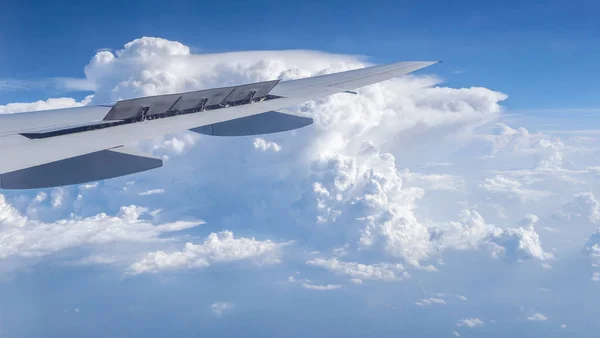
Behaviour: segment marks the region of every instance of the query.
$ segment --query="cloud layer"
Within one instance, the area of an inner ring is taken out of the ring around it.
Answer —
[[[139,275],[213,270],[220,266],[260,269],[256,274],[276,282],[301,269],[303,278],[293,275],[286,281],[305,293],[332,296],[361,289],[369,303],[375,297],[372,290],[401,293],[400,288],[418,285],[418,291],[404,289],[411,299],[404,299],[414,310],[453,312],[447,327],[486,329],[496,322],[476,312],[486,310],[476,306],[504,294],[523,303],[531,302],[529,294],[520,298],[518,293],[546,288],[547,278],[558,278],[567,261],[578,262],[588,270],[571,272],[573,277],[597,287],[600,259],[600,204],[597,200],[599,137],[576,135],[572,136],[527,129],[504,116],[506,94],[481,87],[449,88],[439,78],[422,73],[359,89],[359,95],[338,94],[290,108],[312,117],[316,123],[301,130],[258,137],[218,138],[187,133],[159,137],[135,145],[142,150],[165,158],[165,167],[147,173],[75,187],[27,193],[6,194],[0,201],[0,266],[11,269],[54,260],[74,266],[107,265],[135,281],[145,278]],[[64,98],[0,106],[0,113],[110,102],[120,99],[274,79],[291,79],[351,69],[369,64],[363,58],[309,51],[271,51],[216,54],[193,54],[188,46],[178,42],[146,37],[134,40],[118,51],[98,51],[85,67],[85,83],[96,91],[83,101]],[[553,313],[524,315],[521,303],[497,318],[558,318]],[[466,295],[451,298],[426,293],[424,285]],[[217,317],[231,310],[233,302],[216,302],[209,307]]]

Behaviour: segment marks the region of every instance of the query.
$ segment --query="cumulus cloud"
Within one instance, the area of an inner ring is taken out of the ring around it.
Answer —
[[[398,165],[389,140],[408,148],[436,140],[458,138],[472,134],[475,128],[497,118],[502,111],[500,102],[507,98],[505,94],[478,87],[456,89],[437,86],[440,80],[429,76],[409,76],[360,89],[360,95],[338,95],[309,102],[297,108],[314,118],[315,123],[303,138],[283,145],[279,141],[256,138],[252,145],[259,150],[291,153],[296,167],[309,167],[308,177],[286,176],[291,189],[312,193],[312,203],[308,203],[304,213],[316,213],[315,220],[320,223],[352,222],[352,231],[358,228],[360,235],[356,240],[362,248],[380,251],[418,267],[432,252],[427,228],[414,214],[417,201],[424,196],[425,190],[455,191],[465,188],[462,177],[441,173],[424,174],[408,170]],[[368,65],[364,60],[351,56],[302,51],[251,52],[197,55],[181,43],[153,37],[144,37],[130,42],[117,51],[99,50],[85,67],[86,81],[96,89],[91,103],[104,103],[137,96],[159,94],[271,79],[291,79],[352,69]],[[150,152],[182,153],[196,145],[199,136],[189,133],[162,137],[150,142]],[[250,178],[257,173],[245,172]],[[311,182],[299,187],[298,182]]]
[[[52,198],[52,199],[51,203],[54,208],[62,207],[65,196],[65,190],[62,188],[58,187],[53,189],[51,194]]]
[[[165,153],[169,153],[178,155],[183,153],[194,145],[199,137],[193,133],[189,132],[178,136],[161,136],[151,141],[152,145],[149,150],[152,154]],[[146,146],[142,145],[145,151]],[[166,158],[168,160],[168,154]]]
[[[572,195],[572,200],[563,206],[553,216],[570,221],[580,217],[585,217],[592,224],[600,225],[600,203],[592,192],[581,192]]]
[[[517,228],[501,228],[486,223],[482,216],[474,210],[463,210],[460,214],[460,222],[451,222],[432,231],[432,237],[441,249],[472,250],[478,248],[484,248],[489,249],[493,256],[501,259],[509,263],[531,259],[535,259],[543,261],[554,259],[552,253],[546,252],[542,247],[539,236],[534,227],[539,220],[537,216],[528,214],[519,222],[521,226]]]
[[[600,266],[600,228],[589,237],[585,247],[585,250],[589,256],[592,266]]]
[[[532,315],[527,317],[528,320],[533,321],[545,321],[548,319],[547,316],[539,313],[536,313]]]
[[[493,133],[482,137],[492,144],[493,148],[491,152],[487,157],[492,158],[499,158],[508,164],[511,164],[520,159],[527,158],[529,168],[548,169],[558,169],[563,163],[565,146],[562,141],[542,133],[531,133],[527,129],[522,127],[515,129],[503,123],[498,123]]]
[[[206,238],[202,244],[194,244],[190,242],[186,243],[182,251],[167,253],[163,251],[149,252],[146,257],[131,265],[128,269],[128,274],[135,275],[145,273],[155,273],[166,270],[175,270],[187,268],[203,268],[215,264],[244,260],[248,260],[256,264],[261,265],[277,264],[280,263],[279,252],[282,247],[290,244],[290,242],[277,243],[270,240],[261,241],[253,238],[235,238],[232,232],[228,231],[224,231],[217,233],[212,233]]]
[[[444,241],[431,242],[432,228],[414,212],[426,194],[438,191],[461,192],[469,186],[463,176],[444,173],[421,173],[404,167],[403,163],[415,154],[429,152],[402,152],[397,149],[419,147],[430,142],[460,140],[474,133],[476,128],[496,119],[503,110],[500,104],[507,96],[484,88],[465,88],[457,89],[440,87],[438,78],[424,76],[409,76],[360,89],[360,95],[338,95],[309,102],[297,108],[316,121],[301,139],[280,138],[269,141],[259,137],[251,141],[255,149],[293,155],[294,167],[310,169],[285,176],[287,162],[278,163],[278,179],[282,179],[294,194],[299,192],[304,196],[302,214],[315,216],[314,221],[320,224],[344,224],[349,233],[360,234],[350,242],[365,252],[381,253],[392,259],[398,259],[414,267],[435,271],[432,265],[421,266],[421,262],[434,257],[445,247],[474,248],[484,245],[498,247],[497,257],[504,257],[523,252],[524,257],[547,257],[534,247],[538,243],[530,230],[508,230],[501,232],[485,225],[481,228],[458,228],[452,236],[446,236]],[[94,84],[96,91],[92,99],[94,103],[105,102],[142,95],[151,95],[277,78],[290,79],[351,69],[367,65],[365,61],[354,57],[305,51],[228,53],[215,55],[195,55],[183,43],[157,38],[144,37],[133,41],[116,51],[100,50],[85,67],[86,80]],[[511,149],[535,149],[546,163],[554,157],[543,157],[545,148],[560,149],[542,142],[543,136],[535,135],[536,140],[530,140],[532,133],[501,125],[502,131],[485,139],[493,144],[492,157],[498,157]],[[192,133],[160,137],[140,146],[154,152],[166,152],[164,157],[185,152],[198,144],[199,137]],[[496,176],[491,183],[518,196],[536,197],[537,192],[512,178],[499,182]],[[521,242],[511,251],[503,246],[513,242]],[[257,172],[245,171],[247,177],[259,177]],[[201,138],[213,146],[218,148],[217,141]],[[451,167],[445,164],[427,167],[441,169]],[[455,245],[451,244],[452,240],[464,241]],[[474,232],[467,235],[459,231]],[[424,157],[430,164],[432,158]]]
[[[478,318],[466,318],[468,319],[463,319],[459,321],[456,325],[456,326],[463,327],[468,327],[470,328],[483,325],[484,324],[482,320]]]
[[[278,152],[281,150],[281,146],[274,142],[266,141],[265,139],[261,138],[255,138],[253,144],[255,149],[256,149],[260,150],[264,152],[269,151]]]
[[[240,205],[253,205],[256,193],[260,194],[263,210],[277,210],[277,216],[301,224],[310,231],[337,231],[349,246],[346,250],[357,257],[354,262],[322,258],[310,260],[311,264],[347,276],[356,284],[369,279],[395,280],[407,277],[404,266],[436,270],[427,262],[434,261],[447,250],[476,251],[482,249],[507,262],[553,259],[544,249],[536,229],[539,219],[513,226],[490,224],[490,214],[480,210],[491,205],[501,206],[504,217],[511,220],[530,211],[505,205],[504,197],[531,204],[539,203],[551,193],[561,194],[539,176],[550,172],[561,177],[573,174],[563,170],[570,165],[572,144],[548,135],[501,123],[490,126],[503,112],[501,104],[507,95],[484,88],[446,88],[435,77],[419,75],[406,77],[359,89],[359,95],[340,95],[311,101],[294,108],[313,118],[316,123],[300,132],[253,138],[226,140],[185,133],[160,137],[138,145],[164,157],[186,153],[186,162],[178,162],[185,171],[166,165],[164,170],[186,184],[212,195],[216,192],[206,190],[210,182],[229,182],[238,187],[234,202]],[[130,42],[117,51],[99,50],[85,67],[86,85],[93,84],[95,93],[84,101],[65,103],[71,105],[112,102],[118,99],[274,79],[291,79],[357,68],[368,64],[365,60],[350,56],[304,51],[279,51],[195,55],[185,44],[158,38],[144,37]],[[157,251],[142,259],[151,271],[158,271],[157,262],[175,260],[180,254],[183,263],[168,263],[164,266],[187,265],[203,260],[192,245],[176,252]],[[443,156],[464,144],[482,140],[491,147],[477,157],[467,153],[468,165],[461,167],[457,156]],[[251,212],[231,211],[254,225],[264,221],[264,214],[253,206]],[[275,169],[263,169],[264,157],[248,155],[253,150],[277,153]],[[232,175],[228,168],[240,164],[221,162],[226,153],[232,154],[228,159],[244,159],[244,175]],[[456,210],[453,203],[462,198],[478,207],[463,208],[457,221],[449,221]],[[373,262],[398,262],[404,265],[384,263],[358,264],[363,255],[376,258]],[[138,191],[143,196],[161,191],[144,186]],[[590,203],[590,217],[594,217],[593,196],[580,196]],[[491,176],[481,167],[497,170]],[[80,191],[98,187],[82,185]],[[592,172],[594,165],[587,165],[586,172]],[[205,163],[217,163],[222,165],[210,167]],[[204,208],[197,212],[214,212]],[[165,190],[166,198],[173,196]]]
[[[464,259],[463,255],[488,255],[508,263],[532,261],[547,267],[554,256],[547,251],[573,239],[579,251],[583,245],[592,264],[600,264],[600,240],[593,230],[600,225],[600,205],[592,192],[598,190],[598,165],[594,162],[600,145],[595,137],[557,137],[517,126],[519,120],[496,124],[503,111],[501,104],[507,95],[484,88],[447,88],[434,76],[414,75],[359,89],[359,95],[340,95],[311,101],[292,108],[313,118],[316,123],[298,131],[253,138],[216,138],[187,132],[138,143],[141,149],[176,163],[131,179],[137,183],[116,189],[108,182],[64,189],[60,206],[51,211],[69,213],[69,199],[77,193],[96,198],[116,209],[123,198],[134,199],[159,187],[169,187],[161,194],[161,213],[137,206],[125,207],[113,217],[93,211],[83,216],[56,222],[33,221],[43,217],[42,207],[60,199],[51,191],[14,202],[17,218],[7,221],[7,214],[2,215],[0,238],[16,230],[4,224],[23,222],[22,232],[38,229],[39,233],[23,236],[25,244],[9,253],[7,257],[40,256],[105,241],[152,242],[152,247],[126,254],[126,258],[110,250],[86,250],[85,255],[67,261],[75,265],[99,264],[125,267],[128,274],[134,274],[199,268],[229,262],[271,264],[281,260],[284,243],[239,236],[238,229],[260,232],[259,238],[295,238],[305,252],[319,251],[301,258],[315,274],[314,281],[292,276],[297,290],[332,291],[341,287],[359,291],[374,281],[396,281],[407,278],[411,269],[441,270],[439,274],[424,277],[439,283],[457,267],[457,255],[465,270],[485,272],[497,266],[485,261]],[[0,106],[0,113],[54,107],[113,102],[119,99],[275,79],[291,79],[362,67],[368,62],[357,57],[305,51],[275,51],[195,55],[188,47],[178,42],[148,37],[135,40],[116,51],[100,50],[85,67],[85,86],[95,87],[95,94],[82,101],[69,99]],[[189,245],[167,239],[167,233],[189,227],[184,223],[166,223],[157,221],[182,210],[211,220],[214,227],[232,230],[209,235],[203,242],[188,238]],[[460,301],[433,294],[419,301],[424,306],[452,306]],[[458,326],[473,327],[485,324],[478,317],[458,321]],[[0,247],[5,252],[21,238],[19,233]],[[328,257],[317,252],[327,252],[343,247]],[[553,274],[560,273],[561,264],[554,264]],[[422,271],[414,271],[415,280],[422,278]],[[559,207],[572,196],[572,202],[564,208]],[[505,272],[520,273],[516,267]],[[468,278],[468,272],[455,278]],[[340,276],[348,282],[335,282]]]
[[[7,202],[4,196],[0,194],[0,260],[16,257],[29,258],[47,256],[66,249],[90,245],[97,245],[121,242],[152,242],[161,241],[160,236],[166,233],[194,227],[202,223],[201,221],[181,221],[170,223],[153,224],[152,220],[143,219],[140,217],[147,213],[147,209],[131,205],[122,207],[115,217],[102,213],[88,217],[81,217],[74,215],[67,219],[63,219],[49,223],[33,220],[23,215],[15,208]]]
[[[359,227],[361,235],[358,241],[360,246],[366,249],[380,246],[386,253],[403,259],[415,266],[419,266],[419,260],[426,258],[430,252],[428,229],[418,221],[413,211],[416,200],[423,196],[423,190],[419,188],[403,188],[403,183],[395,164],[395,157],[388,153],[380,153],[371,143],[363,143],[361,150],[362,158],[337,155],[321,155],[313,165],[316,181],[313,186],[317,209],[319,213],[317,221],[326,222],[352,221]]]

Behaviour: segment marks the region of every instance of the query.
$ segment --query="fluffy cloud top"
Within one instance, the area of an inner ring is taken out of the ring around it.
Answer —
[[[526,215],[519,223],[523,226],[516,228],[509,228],[503,229],[492,225],[486,224],[482,216],[474,210],[463,210],[460,215],[460,222],[451,222],[433,231],[433,237],[441,249],[447,248],[461,250],[467,250],[482,247],[490,249],[493,255],[507,262],[513,262],[531,259],[546,260],[554,258],[552,254],[546,251],[542,248],[539,236],[535,230],[534,225],[540,220],[537,216],[530,214]]]
[[[203,268],[215,263],[231,262],[241,260],[249,260],[257,264],[276,264],[280,262],[279,257],[279,249],[290,243],[278,243],[268,240],[264,241],[260,241],[253,238],[235,238],[232,232],[228,231],[224,231],[219,233],[212,233],[204,240],[203,244],[196,245],[189,242],[185,244],[183,251],[168,253],[161,251],[152,252],[147,254],[145,258],[133,264],[129,267],[128,272],[133,275],[151,272],[158,272],[162,270],[173,270],[185,268]]]
[[[422,264],[449,248],[461,250],[488,247],[498,257],[511,261],[533,258],[543,260],[551,256],[542,249],[538,234],[531,228],[502,229],[485,223],[476,210],[463,210],[460,221],[434,227],[414,213],[426,194],[438,191],[461,192],[468,188],[468,182],[460,175],[441,173],[422,173],[407,169],[402,163],[428,158],[432,150],[422,146],[441,141],[462,142],[470,137],[483,138],[494,146],[490,157],[496,158],[509,151],[533,151],[543,157],[540,161],[551,162],[558,157],[548,149],[563,150],[542,136],[500,125],[500,132],[487,138],[475,133],[476,129],[498,118],[503,109],[500,104],[507,95],[478,87],[457,89],[438,86],[440,80],[429,76],[409,76],[360,89],[360,95],[337,95],[309,102],[296,108],[313,117],[315,124],[303,131],[303,137],[275,136],[273,141],[255,137],[251,145],[258,150],[272,152],[278,162],[275,177],[289,187],[289,194],[302,194],[302,221],[334,226],[342,224],[352,236],[350,244],[363,251],[386,255],[388,259],[403,261],[411,266],[434,271],[435,267]],[[114,52],[104,50],[97,53],[85,67],[86,81],[93,83],[96,90],[91,102],[97,103],[144,95],[151,95],[271,79],[291,79],[357,68],[368,64],[357,57],[305,51],[251,52],[197,55],[181,43],[158,38],[144,37],[127,43],[123,48]],[[203,138],[189,134],[165,136],[139,147],[162,153],[164,158],[192,149],[200,139],[208,147],[220,149],[219,140]],[[139,271],[159,271],[158,262],[169,261],[165,266],[199,264],[204,261],[192,243],[180,251],[171,254],[158,250],[139,262]],[[480,184],[484,190],[505,192],[528,199],[546,197],[513,178],[497,176]],[[357,271],[365,267],[382,273],[380,279],[395,279],[405,277],[406,272],[392,265],[368,265],[326,259],[328,269],[352,271],[351,264],[355,264]],[[265,179],[261,172],[244,170],[245,176]],[[152,189],[138,193],[143,196],[164,191]],[[250,165],[266,159],[247,157]],[[397,149],[421,149],[421,151],[403,152]],[[303,217],[314,215],[312,220]]]

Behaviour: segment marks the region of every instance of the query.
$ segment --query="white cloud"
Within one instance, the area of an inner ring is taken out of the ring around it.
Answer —
[[[542,248],[539,236],[532,226],[527,228],[512,228],[501,230],[496,228],[491,237],[490,242],[496,244],[494,255],[509,262],[531,259],[545,260],[554,259],[553,255]]]
[[[551,192],[533,190],[525,188],[522,183],[515,179],[508,178],[497,174],[495,177],[485,179],[485,182],[479,185],[480,188],[486,191],[506,195],[512,197],[516,197],[523,201],[537,200],[537,199],[550,196]]]
[[[362,248],[386,253],[417,267],[435,251],[428,239],[428,229],[414,214],[417,201],[424,196],[425,191],[458,191],[465,187],[463,177],[442,173],[422,173],[404,170],[396,164],[395,150],[420,146],[433,140],[453,140],[473,134],[473,129],[498,117],[502,110],[499,102],[505,99],[506,95],[483,88],[454,89],[434,86],[440,82],[434,77],[411,76],[360,89],[360,95],[339,95],[309,102],[298,108],[314,117],[315,124],[306,130],[301,139],[275,135],[271,141],[256,137],[253,144],[257,149],[295,155],[278,159],[285,162],[279,163],[277,177],[285,180],[293,191],[306,190],[307,186],[298,186],[299,182],[311,182],[312,203],[307,204],[304,214],[316,213],[314,220],[320,223],[352,223],[348,231],[360,231],[358,240]],[[290,79],[362,67],[366,62],[354,57],[305,51],[248,52],[211,55],[193,55],[188,47],[177,42],[154,38],[141,38],[125,45],[123,49],[114,52],[103,50],[98,52],[85,68],[86,78],[95,84],[94,102],[104,102],[141,95],[150,95],[279,78]],[[192,148],[197,142],[186,139],[190,134],[171,136],[153,141],[153,150],[180,153]],[[310,168],[309,176],[285,175],[291,168]],[[251,179],[262,174],[245,171],[244,177]],[[221,140],[202,138],[217,148]],[[410,153],[425,157],[427,151]],[[402,144],[402,148],[388,146],[392,144]],[[250,164],[265,159],[251,159]]]
[[[175,270],[187,268],[203,268],[214,264],[238,261],[241,260],[249,260],[257,264],[275,264],[280,263],[279,254],[280,249],[291,243],[277,243],[270,240],[261,241],[253,238],[235,238],[232,232],[228,231],[223,231],[218,233],[212,233],[206,238],[202,244],[186,243],[182,251],[167,253],[163,251],[149,252],[146,257],[131,265],[128,269],[129,274],[134,275],[145,273],[154,273],[166,270]]]
[[[143,191],[145,192],[141,192],[137,195],[144,196],[148,196],[153,195],[166,193],[164,189],[150,189],[152,190]]]
[[[424,298],[414,303],[417,305],[422,306],[426,306],[436,304],[446,304],[446,303],[443,299],[437,298]]]
[[[65,197],[65,190],[62,188],[58,187],[53,189],[51,194],[52,200],[51,204],[54,208],[58,208],[62,206],[63,205],[63,201]]]
[[[461,300],[466,301],[468,300],[467,297],[461,295],[457,295],[457,298]]]
[[[27,112],[29,111],[46,110],[63,108],[83,106],[88,104],[91,100],[93,96],[87,96],[84,100],[80,101],[70,98],[51,98],[44,101],[41,100],[39,101],[28,103],[10,103],[6,105],[0,105],[0,114],[15,113]]]
[[[567,326],[566,324],[562,324],[560,327],[564,329],[568,327]]]
[[[463,319],[459,321],[456,325],[456,326],[463,327],[470,327],[470,328],[483,325],[484,324],[482,320],[478,318],[466,318],[468,319]]]
[[[97,182],[91,182],[93,183],[89,183],[81,185],[79,187],[80,190],[88,190],[92,189],[97,188],[99,183]]]
[[[539,313],[536,313],[526,318],[529,320],[532,321],[546,321],[548,319],[547,316]]]
[[[530,167],[545,169],[556,169],[563,164],[564,154],[564,144],[558,139],[553,139],[549,136],[542,133],[531,133],[526,129],[522,127],[514,129],[503,123],[499,123],[495,131],[495,135],[487,135],[483,138],[493,144],[493,149],[489,157],[502,160],[507,163],[513,163],[517,160],[522,159],[527,159]]]
[[[151,242],[160,241],[160,235],[170,232],[197,226],[202,221],[164,223],[155,225],[149,220],[139,218],[146,213],[146,209],[134,206],[123,206],[115,217],[103,213],[84,218],[73,215],[67,219],[63,219],[50,223],[46,223],[29,219],[7,202],[4,196],[0,194],[0,260],[15,257],[29,258],[47,256],[66,249],[90,245],[97,245],[121,242]]]
[[[253,144],[255,149],[256,149],[260,150],[264,152],[269,151],[278,152],[281,150],[281,146],[274,142],[268,141],[262,138],[255,138]]]
[[[589,256],[592,266],[600,266],[600,228],[598,228],[589,238],[586,244],[585,249]]]
[[[322,285],[314,284],[311,280],[307,279],[298,279],[293,276],[289,276],[285,282],[279,282],[285,284],[290,284],[301,285],[305,289],[311,290],[322,291],[336,290],[342,288],[342,285],[336,284],[332,284]],[[297,276],[300,272],[296,272]]]
[[[593,280],[591,281],[599,282],[600,280],[600,273],[598,272],[594,272],[591,278]]]
[[[234,304],[233,303],[225,302],[216,302],[211,305],[211,309],[213,313],[217,316],[221,316],[222,315],[226,312],[231,310],[232,309]]]
[[[577,217],[586,216],[590,223],[595,224],[600,224],[600,201],[597,200],[592,192],[584,192],[573,194],[573,200],[562,207],[556,214],[556,216],[567,220],[571,220]]]
[[[460,333],[456,332],[458,331],[453,331],[453,335],[456,337],[460,337]]]
[[[39,192],[35,197],[33,201],[34,202],[37,204],[38,203],[40,203],[46,200],[47,198],[47,194],[44,192]]]
[[[401,264],[388,264],[382,263],[371,265],[362,264],[357,262],[345,262],[341,261],[336,258],[327,259],[321,258],[316,258],[306,262],[307,265],[322,267],[337,274],[344,275],[354,278],[358,278],[364,280],[375,280],[392,281],[404,279],[409,276]]]
[[[462,210],[459,216],[460,220],[456,222],[451,222],[438,228],[432,229],[432,237],[441,249],[472,250],[482,247],[490,250],[492,255],[507,262],[513,262],[531,259],[535,259],[543,261],[554,259],[553,255],[542,248],[541,242],[534,226],[540,219],[536,216],[531,214],[526,215],[520,222],[521,227],[515,228],[500,228],[486,223],[482,216],[474,210]]]
[[[181,154],[196,144],[198,137],[197,135],[191,132],[186,132],[179,136],[161,136],[156,138],[152,141],[152,145],[150,150],[148,151],[154,154],[166,151],[176,154]]]
[[[44,214],[54,197],[23,193],[27,197],[10,197],[20,217],[9,221],[0,213],[0,238],[7,233],[6,222],[23,222],[25,232],[40,226],[37,234],[25,234],[23,247],[12,250],[7,259],[29,254],[49,256],[59,251],[84,247],[84,259],[61,251],[61,260],[83,264],[103,264],[113,267],[138,267],[142,272],[173,270],[217,264],[216,255],[222,249],[196,243],[195,232],[186,232],[186,241],[195,242],[189,248],[165,233],[187,227],[184,223],[163,224],[158,220],[183,212],[208,218],[215,229],[229,229],[238,236],[221,262],[266,263],[263,259],[283,260],[280,254],[237,254],[238,241],[255,233],[258,238],[299,238],[302,252],[330,252],[335,248],[344,248],[322,259],[320,253],[299,257],[314,270],[314,282],[295,276],[296,292],[303,288],[331,290],[341,284],[350,291],[364,292],[373,287],[371,280],[395,281],[408,277],[409,269],[441,270],[434,275],[415,270],[413,279],[446,287],[445,278],[451,276],[469,284],[475,270],[481,280],[472,294],[491,291],[485,276],[501,274],[508,281],[492,291],[490,298],[510,295],[514,284],[535,291],[540,287],[536,273],[552,279],[563,272],[561,261],[554,263],[548,248],[558,248],[557,261],[574,252],[579,253],[587,236],[586,253],[594,264],[600,264],[600,239],[591,233],[600,225],[600,207],[593,193],[599,189],[597,154],[600,144],[596,138],[557,137],[535,131],[551,121],[535,121],[530,129],[519,128],[520,120],[503,118],[501,104],[506,95],[483,88],[447,88],[435,77],[414,75],[359,89],[359,95],[339,95],[312,101],[294,108],[314,119],[314,125],[295,132],[276,134],[263,138],[216,138],[188,132],[139,143],[139,148],[169,159],[163,168],[136,176],[135,189],[130,185],[114,193],[111,179],[93,187],[65,188],[62,207]],[[94,104],[125,98],[281,78],[290,79],[364,66],[365,61],[354,57],[302,51],[277,51],[198,55],[180,43],[160,39],[142,38],[117,51],[99,51],[86,67],[86,81],[95,87]],[[167,186],[160,200],[161,214],[134,205],[113,216],[90,216],[111,219],[96,221],[75,216],[65,234],[59,233],[63,223],[33,220],[62,218],[71,206],[81,215],[95,215],[105,207],[115,210],[124,198],[140,198],[135,194]],[[85,104],[78,100],[51,101],[1,106],[2,113],[57,106]],[[97,237],[115,239],[111,243],[145,243],[124,255],[110,248],[97,249]],[[445,309],[466,305],[449,293],[446,299],[433,294],[420,304],[434,306],[436,298],[447,302]],[[528,261],[527,266],[505,267],[489,259],[491,255],[508,263]],[[464,327],[483,325],[481,319],[473,318],[459,322]],[[86,196],[86,203],[70,203],[77,192]],[[2,253],[19,241],[0,243]],[[552,294],[560,300],[561,288],[554,286]],[[537,267],[553,265],[552,274]],[[560,206],[575,195],[569,206]],[[504,124],[491,124],[502,117]],[[337,282],[340,275],[348,282]],[[458,288],[455,293],[469,292]]]
[[[483,88],[445,88],[436,77],[416,75],[359,89],[360,95],[341,95],[315,100],[295,108],[314,118],[315,124],[298,132],[269,135],[268,141],[263,138],[214,138],[186,132],[140,143],[139,147],[178,162],[138,181],[135,191],[150,194],[156,186],[170,187],[164,193],[163,217],[179,207],[210,216],[217,227],[232,229],[229,240],[224,234],[213,234],[220,245],[189,244],[178,250],[172,242],[143,250],[151,252],[130,266],[129,273],[153,272],[214,264],[222,248],[231,248],[221,261],[246,260],[263,263],[280,259],[271,247],[284,244],[233,236],[232,220],[242,220],[246,227],[285,239],[288,229],[307,231],[300,236],[324,239],[307,244],[307,251],[329,252],[331,248],[344,247],[344,257],[308,259],[307,264],[347,277],[354,285],[373,280],[398,280],[408,277],[407,268],[451,270],[456,266],[445,256],[450,250],[473,255],[483,251],[507,262],[534,260],[548,266],[553,256],[544,249],[552,237],[570,236],[559,224],[550,223],[548,215],[556,209],[555,202],[583,187],[593,192],[598,186],[571,183],[576,180],[584,181],[597,174],[591,155],[584,159],[576,154],[589,154],[588,145],[502,124],[491,125],[502,113],[501,103],[507,95]],[[150,95],[273,79],[289,79],[361,67],[367,63],[356,57],[304,51],[277,51],[198,55],[181,43],[151,37],[133,41],[117,51],[99,51],[85,67],[86,81],[74,85],[94,86],[96,93],[85,102],[71,99],[1,106],[0,112],[9,112],[110,101],[142,95]],[[163,232],[180,230],[181,223],[157,225],[139,218],[160,216],[138,207],[127,207],[115,217],[123,225],[113,231],[156,242]],[[592,193],[577,197],[591,223],[600,219],[600,208]],[[593,263],[600,255],[600,243],[591,238],[586,246]],[[66,211],[73,191],[65,189],[58,211]],[[143,222],[154,232],[142,235],[130,229]],[[34,207],[58,200],[57,195],[38,199]],[[111,252],[99,252],[96,261],[116,259]],[[86,238],[58,248],[86,245]],[[560,230],[560,236],[546,232],[538,234],[543,228]],[[277,152],[277,156],[256,156],[258,151]],[[93,192],[83,193],[93,195],[106,188],[109,181]],[[238,246],[257,249],[236,253]],[[518,217],[531,213],[541,216],[527,216],[516,225]],[[205,205],[196,201],[208,198],[213,202]],[[24,222],[33,228],[33,215]],[[80,192],[97,186],[81,185]],[[68,231],[85,231],[86,225]],[[184,186],[190,194],[180,194]]]
[[[316,290],[320,291],[329,290],[335,290],[340,288],[343,286],[336,284],[320,285],[316,285],[307,283],[303,283],[302,286],[303,288],[311,290]]]

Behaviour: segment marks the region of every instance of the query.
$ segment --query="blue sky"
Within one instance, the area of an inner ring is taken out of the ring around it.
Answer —
[[[219,86],[235,81],[243,82],[361,67],[364,57],[375,64],[405,60],[440,60],[444,62],[410,76],[359,90],[359,96],[339,95],[304,104],[301,109],[315,118],[315,124],[297,131],[258,137],[215,138],[187,132],[139,142],[136,148],[164,159],[163,168],[91,184],[51,189],[0,192],[0,337],[147,337],[215,335],[237,337],[241,332],[260,337],[480,337],[596,337],[599,328],[600,246],[600,109],[597,80],[600,32],[595,15],[600,9],[596,1],[416,2],[264,2],[260,3],[151,1],[117,4],[69,2],[28,4],[10,0],[0,7],[0,114],[81,105],[94,101]],[[66,80],[79,79],[79,85],[65,86]]]
[[[368,5],[358,1],[329,2],[311,1],[293,2],[267,1],[260,4],[242,1],[210,4],[192,1],[150,1],[120,4],[62,2],[58,4],[43,2],[35,3],[5,2],[1,16],[3,31],[0,36],[4,47],[0,53],[0,77],[26,80],[60,76],[82,77],[81,65],[99,48],[119,48],[126,42],[141,36],[157,36],[183,42],[198,52],[208,52],[281,49],[315,49],[337,53],[367,55],[372,62],[381,63],[403,60],[442,60],[446,62],[436,70],[451,86],[479,85],[510,93],[509,108],[597,108],[600,104],[597,93],[599,88],[593,76],[598,71],[597,58],[600,48],[597,20],[595,16],[600,6],[594,1],[509,1],[492,3],[477,1],[448,2],[444,1],[378,1]],[[26,93],[3,95],[0,104],[27,99]],[[44,96],[40,93],[34,93],[39,99]]]

